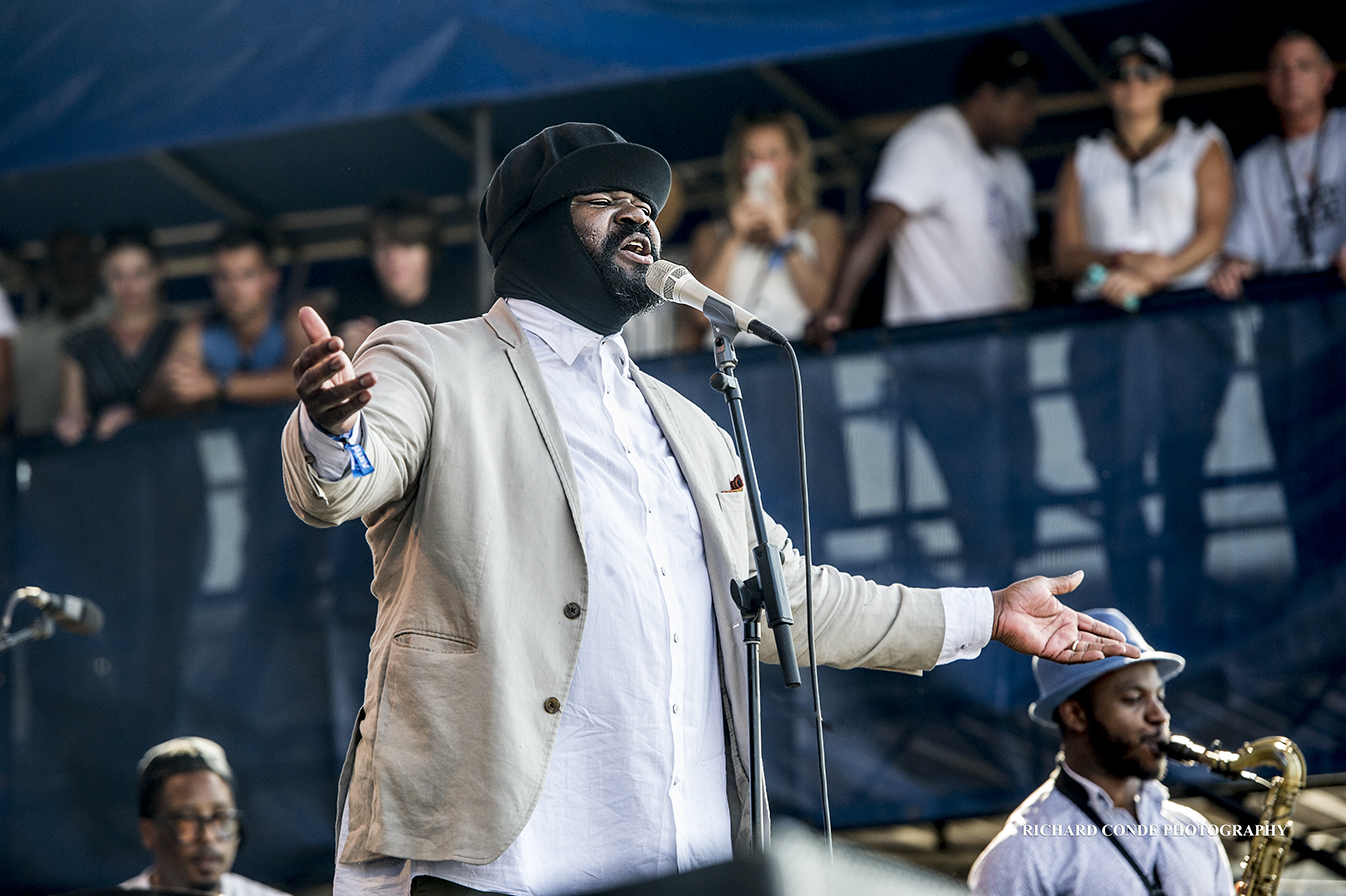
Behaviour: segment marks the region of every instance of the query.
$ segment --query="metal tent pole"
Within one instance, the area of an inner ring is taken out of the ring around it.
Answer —
[[[488,106],[480,106],[473,110],[473,129],[474,167],[473,192],[478,204],[484,195],[495,167],[492,146],[492,109]],[[489,250],[479,237],[476,242],[477,291],[479,311],[485,312],[495,301],[493,282],[494,265]]]

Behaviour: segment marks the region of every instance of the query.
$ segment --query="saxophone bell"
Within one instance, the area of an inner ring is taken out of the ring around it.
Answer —
[[[1181,736],[1172,736],[1167,743],[1161,742],[1160,748],[1166,755],[1186,764],[1200,763],[1219,774],[1256,781],[1268,789],[1258,825],[1258,832],[1250,842],[1248,857],[1244,861],[1238,892],[1246,896],[1275,896],[1285,861],[1293,844],[1291,818],[1297,797],[1308,781],[1302,751],[1287,737],[1265,737],[1245,744],[1236,752],[1203,746]],[[1261,766],[1275,767],[1282,773],[1269,782],[1259,777],[1249,769]]]

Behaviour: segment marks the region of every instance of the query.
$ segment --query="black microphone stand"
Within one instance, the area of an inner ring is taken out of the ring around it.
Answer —
[[[757,544],[754,550],[756,577],[747,581],[731,580],[730,591],[742,614],[747,657],[752,847],[755,853],[765,853],[766,846],[765,794],[763,776],[759,650],[761,641],[760,622],[762,610],[766,611],[768,625],[773,631],[786,688],[797,688],[801,682],[791,631],[793,621],[781,566],[781,550],[769,542],[760,493],[742,409],[742,394],[733,372],[738,362],[732,341],[738,330],[737,326],[708,314],[714,333],[714,349],[717,371],[711,378],[711,386],[726,397],[743,472],[743,482],[749,502]]]

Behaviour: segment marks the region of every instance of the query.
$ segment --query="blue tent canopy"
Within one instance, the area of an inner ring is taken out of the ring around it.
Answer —
[[[41,258],[40,241],[61,226],[93,231],[132,221],[152,225],[170,257],[196,255],[221,220],[269,220],[297,246],[335,246],[306,258],[348,258],[365,206],[393,189],[410,188],[439,199],[454,243],[473,243],[475,189],[496,159],[544,126],[566,120],[602,121],[631,140],[658,148],[690,178],[688,229],[720,196],[714,162],[734,113],[746,107],[787,107],[803,113],[815,138],[833,141],[820,166],[834,193],[823,202],[854,215],[881,143],[912,110],[948,100],[956,61],[980,34],[1003,29],[1047,62],[1046,114],[1023,147],[1041,190],[1051,189],[1059,161],[1080,134],[1098,131],[1108,120],[1089,70],[1109,40],[1121,33],[1150,29],[1172,48],[1180,90],[1169,114],[1216,121],[1238,151],[1271,125],[1257,77],[1270,39],[1290,20],[1319,31],[1334,59],[1343,55],[1342,39],[1324,5],[1294,0],[1227,13],[1220,0],[1113,2],[1109,0],[660,0],[445,2],[411,0],[375,5],[319,0],[274,4],[254,0],[202,3],[10,0],[0,14],[0,245],[21,244],[28,259]]]
[[[609,0],[411,1],[383,4],[304,0],[281,4],[252,0],[208,4],[137,0],[115,4],[79,0],[72,4],[17,0],[0,13],[0,85],[0,170],[31,169],[113,158],[165,147],[194,146],[430,107],[494,103],[870,49],[957,33],[974,32],[1106,4],[1076,0],[870,0],[863,2],[800,0]]]

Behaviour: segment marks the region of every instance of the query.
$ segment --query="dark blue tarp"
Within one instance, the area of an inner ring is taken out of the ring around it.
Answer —
[[[273,133],[421,108],[497,102],[869,48],[973,31],[1106,4],[1092,0],[827,0],[666,0],[656,3],[645,0],[411,0],[374,4],[338,0],[250,1],[206,4],[156,0],[54,2],[15,0],[0,10],[0,171],[48,167]]]
[[[1311,772],[1346,772],[1346,392],[1346,291],[1331,277],[1261,283],[1253,301],[1230,304],[1170,296],[1134,318],[1100,308],[1075,308],[855,336],[836,355],[803,357],[817,558],[878,579],[920,585],[1007,583],[1024,575],[1085,570],[1087,578],[1070,605],[1123,607],[1157,646],[1187,655],[1188,670],[1169,685],[1175,730],[1229,744],[1280,733],[1301,744]],[[368,594],[370,559],[359,522],[320,532],[300,524],[285,504],[279,480],[278,435],[287,409],[138,424],[108,443],[66,450],[26,444],[0,492],[0,518],[10,527],[4,592],[25,584],[90,596],[106,609],[107,627],[93,639],[60,633],[0,661],[0,891],[40,892],[118,882],[147,863],[135,832],[134,765],[145,747],[188,732],[220,740],[236,767],[250,834],[238,870],[295,887],[329,875],[336,774],[362,690],[375,601]],[[841,827],[1006,811],[1042,780],[1056,747],[1052,736],[1029,722],[1024,711],[1034,695],[1027,659],[993,644],[977,659],[920,676],[822,670],[834,818]],[[771,348],[743,351],[740,371],[755,454],[770,510],[800,536],[788,369]],[[763,670],[768,773],[774,811],[816,819],[818,802],[807,693],[785,693],[771,667]],[[697,355],[643,365],[723,420],[723,399],[707,386],[711,358]]]

